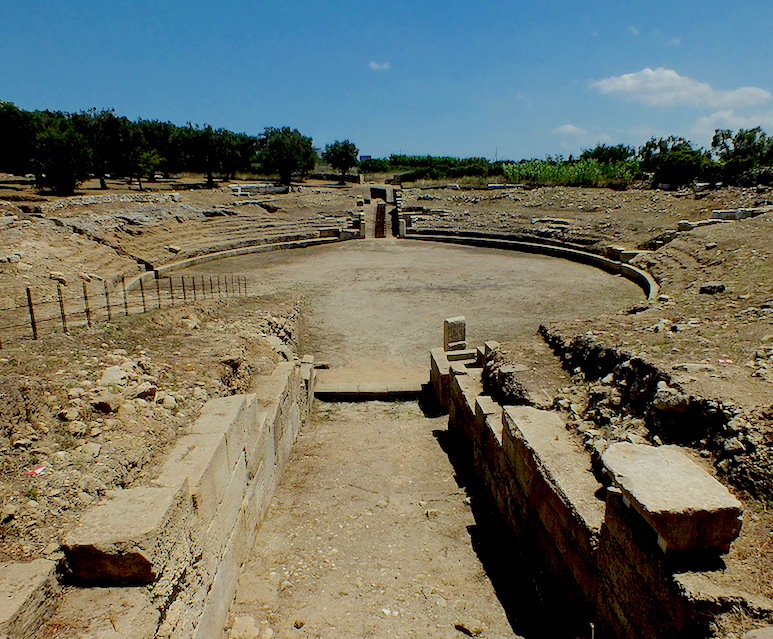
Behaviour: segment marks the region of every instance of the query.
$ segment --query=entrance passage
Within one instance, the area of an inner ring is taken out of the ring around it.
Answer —
[[[374,236],[376,238],[386,238],[386,203],[377,203]]]
[[[314,418],[300,434],[273,502],[241,574],[232,613],[236,617],[251,616],[237,623],[261,629],[263,638],[269,626],[277,637],[320,637],[341,639],[369,637],[516,637],[520,619],[509,619],[476,551],[494,551],[504,562],[515,556],[513,548],[495,548],[473,516],[467,492],[458,484],[451,464],[441,445],[448,418],[426,418],[416,402],[340,404],[317,403]],[[519,576],[509,573],[506,601]]]

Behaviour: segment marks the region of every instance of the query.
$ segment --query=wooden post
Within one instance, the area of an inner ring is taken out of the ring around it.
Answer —
[[[201,279],[201,280],[202,299],[206,299],[206,289],[205,284],[204,277],[202,274]]]
[[[157,297],[157,304],[159,309],[161,309],[161,305],[160,288],[159,278],[156,276],[155,281],[156,281]]]
[[[31,325],[33,337],[34,340],[37,340],[37,328],[34,313],[33,303],[32,302],[31,291],[29,287],[27,287],[26,291]]]
[[[143,313],[147,312],[146,300],[143,279],[144,281],[144,277],[139,279],[142,301],[143,309]]]
[[[92,322],[88,297],[87,288],[86,282],[84,280],[83,285],[83,291],[84,305],[87,322],[88,327],[91,328],[92,326]]]
[[[209,276],[210,292],[210,299],[212,299],[214,298],[213,287],[213,283],[212,276]]]
[[[194,303],[196,300],[197,302],[197,294],[196,283],[195,274],[192,278],[193,294]]]
[[[129,316],[129,311],[128,304],[126,284],[125,280],[125,276],[122,276],[122,283],[123,299],[125,312],[125,316]]]
[[[108,321],[112,321],[112,318],[108,288],[106,281],[103,281],[105,301],[106,308]]]
[[[181,284],[184,302],[187,303],[187,296],[185,284],[184,276],[181,276]]]
[[[169,285],[170,305],[174,305],[173,281],[171,277],[170,277],[166,279],[170,280],[169,281]]]
[[[217,281],[218,295],[218,299],[222,298],[221,297],[220,277],[220,275],[217,275]]]
[[[61,284],[57,283],[57,288],[60,311],[63,329],[64,334],[68,332],[66,317],[64,302]]]

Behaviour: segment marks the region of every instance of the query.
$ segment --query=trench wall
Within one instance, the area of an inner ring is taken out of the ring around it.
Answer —
[[[271,374],[256,377],[252,394],[213,399],[206,403],[189,433],[179,438],[161,463],[160,473],[149,485],[114,491],[85,513],[78,527],[69,534],[63,545],[64,557],[57,569],[63,573],[64,592],[59,599],[59,612],[53,610],[61,586],[56,577],[57,564],[51,560],[19,565],[20,575],[5,571],[0,583],[0,637],[11,639],[27,638],[47,619],[68,610],[78,616],[79,629],[94,637],[126,636],[135,639],[212,639],[221,636],[236,589],[240,568],[252,547],[303,421],[307,418],[314,392],[315,374],[311,355],[299,360],[281,363]]]
[[[715,583],[709,576],[718,566],[705,558],[664,554],[657,544],[657,534],[616,488],[604,489],[592,471],[590,457],[571,437],[557,413],[521,406],[500,406],[490,397],[483,395],[480,372],[471,362],[449,361],[442,347],[431,352],[431,382],[439,404],[449,412],[448,428],[456,440],[465,465],[472,467],[484,494],[503,516],[525,561],[525,573],[517,578],[533,580],[542,601],[560,601],[567,617],[571,617],[577,636],[636,639],[710,636],[710,625],[715,616],[736,606],[749,609],[771,605]]]

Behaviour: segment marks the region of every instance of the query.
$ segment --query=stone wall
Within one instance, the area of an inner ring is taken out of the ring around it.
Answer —
[[[60,199],[53,202],[44,204],[38,207],[39,211],[45,214],[50,214],[59,210],[67,208],[89,206],[99,204],[126,203],[154,203],[159,204],[180,201],[180,196],[178,192],[158,193],[149,193],[114,194],[74,196]]]
[[[315,379],[312,356],[279,364],[271,375],[258,376],[254,381],[254,393],[214,399],[206,403],[189,433],[179,438],[162,461],[158,475],[150,484],[111,492],[104,500],[87,511],[76,529],[69,533],[63,545],[64,559],[59,567],[65,584],[77,585],[76,589],[67,589],[59,602],[60,610],[77,610],[79,628],[89,636],[111,636],[110,627],[136,639],[170,638],[207,639],[220,636],[235,592],[240,568],[253,544],[303,421],[308,417]],[[0,637],[28,637],[51,613],[52,594],[58,591],[54,561],[19,565],[23,572],[6,583],[13,576],[7,566],[0,583],[0,593],[8,591],[9,595],[0,607]]]
[[[631,639],[709,636],[713,617],[736,606],[756,614],[773,608],[773,602],[739,591],[716,577],[722,556],[713,548],[698,547],[687,550],[668,550],[684,532],[684,514],[700,519],[698,530],[715,530],[738,515],[732,508],[711,510],[703,503],[712,501],[705,489],[684,497],[695,478],[722,496],[728,491],[698,467],[687,461],[685,474],[665,480],[679,506],[670,511],[657,513],[659,530],[653,528],[646,498],[629,492],[623,474],[617,477],[613,463],[604,484],[620,481],[622,488],[603,485],[592,469],[590,457],[563,424],[559,414],[526,406],[500,406],[483,392],[481,377],[482,350],[464,360],[448,360],[449,353],[437,348],[431,352],[431,383],[441,406],[446,402],[450,429],[484,493],[510,526],[514,544],[525,558],[524,572],[517,578],[534,583],[542,601],[557,601],[578,636]],[[651,455],[669,450],[646,446],[633,448]],[[643,486],[656,483],[644,477]]]

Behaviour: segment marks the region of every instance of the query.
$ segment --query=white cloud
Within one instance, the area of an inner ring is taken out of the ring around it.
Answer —
[[[629,26],[627,29],[628,31],[634,35],[639,35],[640,32],[639,31],[637,28],[633,26]]]
[[[715,129],[724,128],[735,130],[743,128],[747,129],[760,126],[767,130],[773,128],[773,112],[768,112],[750,116],[745,116],[737,114],[731,109],[718,111],[708,116],[700,118],[690,130],[691,135],[709,137],[713,136]]]
[[[679,46],[681,43],[681,39],[677,37],[672,39],[671,38],[670,43],[674,46]]]
[[[567,124],[553,129],[553,133],[562,134],[566,134],[574,136],[583,136],[587,134],[586,130],[577,126],[571,124]]]
[[[379,63],[375,61],[371,61],[369,65],[372,70],[377,71],[385,71],[389,70],[390,66],[388,62]]]
[[[676,71],[661,67],[654,70],[646,68],[639,72],[615,76],[592,82],[590,86],[605,94],[614,94],[621,95],[628,99],[652,105],[666,106],[681,105],[693,105],[726,108],[752,105],[770,100],[773,96],[770,92],[756,87],[743,87],[730,91],[716,90],[708,84],[694,80],[686,76],[680,76]]]

